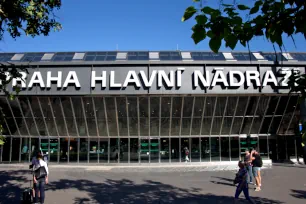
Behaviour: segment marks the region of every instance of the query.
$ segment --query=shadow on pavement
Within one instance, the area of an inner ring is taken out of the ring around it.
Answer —
[[[0,203],[20,203],[21,187],[24,183],[28,183],[28,187],[30,184],[30,180],[28,180],[29,171],[23,170],[10,170],[8,171],[0,171]]]
[[[91,203],[101,203],[105,204],[116,203],[120,203],[125,204],[130,203],[137,204],[144,203],[157,204],[174,203],[178,204],[182,203],[187,204],[210,203],[233,203],[233,197],[229,196],[222,196],[210,194],[200,194],[198,189],[186,189],[177,187],[167,184],[150,180],[145,180],[144,183],[138,184],[127,179],[117,180],[108,179],[102,183],[98,183],[88,180],[79,180],[61,179],[61,180],[53,182],[47,186],[48,191],[53,191],[71,189],[76,189],[80,191],[88,193],[90,199],[78,197],[74,199],[74,204]],[[269,199],[253,197],[253,198],[256,203],[269,204],[267,203],[279,204],[284,202]],[[240,203],[248,203],[242,198]]]
[[[301,199],[306,199],[306,191],[298,190],[292,190],[291,189],[292,193],[295,193],[290,195],[294,196],[293,197]]]

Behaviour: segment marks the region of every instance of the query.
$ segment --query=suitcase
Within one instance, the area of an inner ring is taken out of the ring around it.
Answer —
[[[30,187],[26,188],[22,191],[21,202],[23,204],[31,204],[33,200],[33,193],[31,185],[32,181],[31,179],[30,181]]]

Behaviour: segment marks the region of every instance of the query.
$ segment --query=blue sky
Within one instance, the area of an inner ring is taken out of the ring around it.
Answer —
[[[186,22],[181,22],[181,18],[186,8],[193,4],[192,0],[91,0],[84,1],[78,0],[64,0],[61,10],[57,14],[59,20],[62,24],[63,28],[60,32],[55,32],[46,37],[45,36],[33,38],[24,36],[15,40],[6,35],[3,42],[0,42],[0,52],[60,51],[85,51],[108,50],[116,50],[116,45],[121,50],[176,50],[178,45],[179,50],[210,50],[208,44],[208,39],[196,45],[191,38],[192,33],[191,28],[194,24],[193,19]],[[284,41],[287,51],[306,51],[305,40],[301,35],[295,37],[297,47],[296,48],[290,38],[284,37]],[[254,39],[251,43],[251,51],[273,51],[273,46],[261,37]],[[237,46],[236,50],[243,51],[248,49],[241,46]],[[221,50],[231,50],[223,45]],[[211,5],[209,2],[218,2],[215,0],[206,1]]]

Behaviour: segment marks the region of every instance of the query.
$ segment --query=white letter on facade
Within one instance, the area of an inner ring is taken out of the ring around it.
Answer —
[[[141,86],[139,80],[135,71],[134,70],[130,70],[132,71],[129,71],[126,77],[125,81],[123,85],[123,87],[127,87],[129,83],[135,83],[136,87],[140,88]]]
[[[102,87],[106,87],[106,71],[102,71],[102,76],[96,76],[96,71],[92,71],[91,78],[91,88],[95,88],[95,85],[96,81],[102,81],[101,86]]]
[[[79,88],[81,87],[80,84],[79,80],[78,79],[77,75],[75,71],[69,71],[69,72],[64,83],[63,87],[67,87],[69,83],[70,84],[75,84],[75,86]]]
[[[260,73],[258,71],[254,70],[252,71],[246,71],[246,77],[247,87],[251,86],[251,80],[255,80],[257,88],[258,87],[260,86],[260,81],[259,76],[260,78]]]
[[[280,72],[281,74],[285,74],[284,78],[280,81],[280,86],[288,86],[288,82],[290,77],[292,73],[289,69],[281,69]]]
[[[12,82],[12,86],[14,87],[18,85],[16,84],[19,82],[21,82],[21,86],[22,88],[26,88],[26,83],[25,83],[27,75],[25,72],[19,72],[22,76],[19,78],[13,78]]]
[[[52,77],[51,73],[52,74],[51,70],[50,72],[49,70],[47,73],[47,83],[46,87],[50,88],[51,87],[51,83],[52,81],[56,81],[57,83],[57,87],[59,88],[61,87],[62,79],[62,72],[60,71],[58,71],[58,76],[56,77]]]
[[[245,78],[244,74],[240,71],[229,71],[229,80],[230,86],[240,86],[244,84],[245,82]],[[235,83],[234,76],[235,75],[239,75],[240,77],[240,81],[236,82]]]
[[[164,70],[159,70],[158,73],[158,87],[162,87],[162,81],[164,81],[166,83],[167,87],[174,87],[174,81],[175,77],[174,75],[174,71],[170,71],[170,78],[168,78],[168,77]]]
[[[149,80],[148,80],[146,75],[144,71],[140,71],[140,74],[144,83],[145,87],[151,87],[156,76],[157,72],[156,70],[153,70]]]
[[[199,78],[201,82],[201,84],[205,87],[209,87],[211,82],[210,80],[209,71],[206,71],[206,80],[204,77],[201,71],[199,70],[195,70],[194,73],[194,86],[197,87],[199,86]]]
[[[44,86],[45,88],[45,85],[40,72],[35,71],[32,76],[28,86],[30,89],[33,85],[34,84],[39,84],[39,86],[43,88]]]
[[[110,71],[110,87],[120,87],[123,85],[120,83],[115,83],[115,71]]]
[[[177,73],[177,87],[181,87],[181,86],[182,76],[181,78],[182,72],[186,69],[184,68],[178,68]]]
[[[263,87],[267,86],[267,83],[270,82],[274,83],[275,86],[277,86],[277,80],[274,74],[271,70],[267,70],[269,71],[266,71],[263,81],[262,85]]]
[[[223,72],[224,71],[218,70],[217,69],[214,75],[213,82],[212,80],[212,85],[211,85],[212,87],[216,86],[216,83],[221,82],[219,83],[224,83],[222,84],[226,87],[230,86],[229,85],[225,76]]]

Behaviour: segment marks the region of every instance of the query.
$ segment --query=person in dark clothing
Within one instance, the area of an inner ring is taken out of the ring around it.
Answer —
[[[253,170],[253,174],[255,178],[257,187],[256,187],[255,191],[260,191],[261,189],[261,176],[260,172],[262,165],[262,160],[259,153],[255,150],[253,150],[251,154]]]

